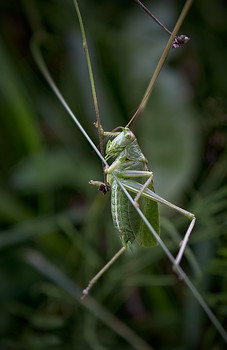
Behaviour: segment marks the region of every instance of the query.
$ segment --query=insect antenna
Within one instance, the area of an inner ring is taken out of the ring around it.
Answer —
[[[155,84],[159,74],[163,66],[171,48],[176,46],[173,46],[175,40],[178,38],[178,41],[182,40],[182,35],[178,37],[177,38],[177,34],[191,5],[192,5],[193,0],[188,0],[185,4],[173,30],[172,33],[167,29],[167,31],[170,35],[170,37],[165,48],[151,79],[146,91],[143,97],[141,102],[136,111],[126,126],[127,127],[129,127],[133,121],[135,121],[143,111],[146,105]],[[134,0],[145,10],[146,8],[146,12],[154,19],[153,17],[154,17],[150,12],[139,0]],[[160,23],[156,18],[156,22],[160,24]],[[162,24],[160,26],[164,27]],[[187,41],[190,39],[187,36],[188,40]]]

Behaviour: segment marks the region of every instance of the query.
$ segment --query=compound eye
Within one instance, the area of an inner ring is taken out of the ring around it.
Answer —
[[[131,132],[127,132],[125,135],[126,138],[129,139],[131,138]]]

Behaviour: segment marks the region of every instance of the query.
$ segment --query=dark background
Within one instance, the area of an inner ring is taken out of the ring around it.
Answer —
[[[127,252],[116,262],[91,291],[92,299],[81,305],[77,298],[90,279],[111,257],[122,246],[111,221],[109,198],[87,184],[90,179],[102,180],[101,163],[48,86],[32,57],[30,43],[34,33],[42,31],[47,39],[42,49],[42,53],[54,79],[72,109],[94,142],[98,144],[97,132],[93,126],[95,116],[90,86],[80,32],[73,1],[47,0],[1,0],[0,9],[0,162],[1,166],[0,185],[0,218],[1,222],[0,245],[0,350],[79,349],[146,349],[143,341],[150,345],[147,349],[224,349],[224,342],[185,285],[173,275],[170,263],[160,248],[146,249],[133,245],[133,252]],[[227,21],[225,1],[197,0],[193,5],[183,25],[182,32],[192,38],[187,45],[170,53],[145,111],[135,126],[135,133],[153,172],[156,192],[165,198],[196,214],[197,221],[190,240],[190,250],[183,260],[182,266],[225,328],[227,313],[227,273],[226,198],[227,188],[224,182],[226,175],[226,37]],[[102,123],[105,130],[112,130],[117,126],[126,124],[138,106],[168,38],[167,34],[150,19],[134,1],[86,1],[79,2],[85,25],[94,72]],[[170,210],[161,208],[162,238],[174,255],[178,250],[173,238],[177,233],[183,236],[188,224],[188,220]],[[184,1],[162,1],[145,2],[156,16],[169,28],[173,27]]]

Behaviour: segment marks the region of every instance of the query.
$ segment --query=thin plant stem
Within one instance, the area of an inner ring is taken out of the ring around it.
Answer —
[[[78,18],[81,30],[82,37],[83,41],[83,48],[85,52],[86,56],[86,58],[89,74],[94,105],[97,121],[99,140],[100,146],[100,150],[103,157],[104,157],[104,152],[102,136],[101,130],[101,126],[99,110],[97,96],[95,86],[94,77],[91,63],[89,51],[86,36],[82,18],[79,7],[77,1],[78,0],[74,0],[74,3]],[[105,164],[106,163],[102,162],[104,178],[104,182],[105,182],[106,176],[104,170]]]

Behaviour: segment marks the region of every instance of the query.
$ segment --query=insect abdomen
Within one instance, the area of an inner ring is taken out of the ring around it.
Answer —
[[[111,204],[111,208],[113,221],[115,228],[119,231],[121,240],[122,240],[122,244],[127,248],[128,241],[129,242],[133,243],[134,239],[135,241],[135,237],[130,221],[130,209],[131,204],[128,200],[116,181],[113,181],[111,188],[112,193]]]
[[[139,245],[149,248],[155,246],[157,243],[157,241],[144,223],[141,218],[118,185],[116,181],[113,181],[112,186],[112,198],[111,203],[112,215],[115,228],[119,231],[120,235],[123,244],[127,249],[127,245],[130,241],[132,244],[135,239]],[[158,204],[142,196],[139,201],[140,208],[151,224],[157,233],[160,234],[159,221]],[[154,190],[152,185],[150,189]]]

